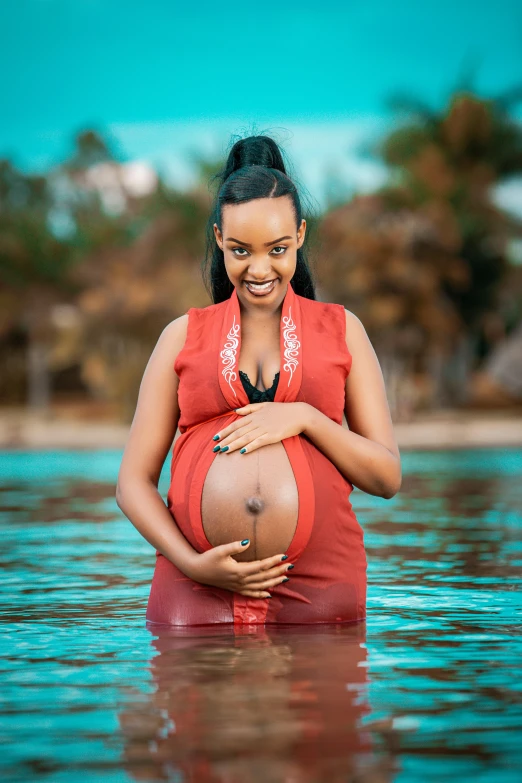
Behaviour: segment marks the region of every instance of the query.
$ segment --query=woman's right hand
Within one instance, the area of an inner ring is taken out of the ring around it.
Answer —
[[[271,597],[268,589],[286,580],[286,572],[291,564],[286,562],[281,562],[284,555],[279,554],[260,560],[239,562],[232,556],[245,551],[251,543],[235,542],[216,546],[205,552],[196,554],[187,574],[190,578],[200,583],[232,591],[248,597],[259,598]]]

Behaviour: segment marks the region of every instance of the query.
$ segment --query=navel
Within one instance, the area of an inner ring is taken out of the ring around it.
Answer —
[[[248,498],[245,502],[246,508],[250,513],[255,514],[259,514],[263,511],[265,504],[261,498],[254,496]]]

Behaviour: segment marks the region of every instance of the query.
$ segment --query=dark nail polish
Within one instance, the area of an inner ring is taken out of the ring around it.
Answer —
[[[227,446],[223,446],[225,447],[221,447],[221,452],[224,452],[228,450],[230,448]]]
[[[293,566],[295,565],[292,564],[288,565],[287,571],[288,570],[292,569],[295,567]]]
[[[245,539],[241,541],[241,545],[245,546],[246,545],[249,543],[249,539]]]
[[[267,595],[269,596],[265,596],[265,598],[272,598],[272,595]]]
[[[244,453],[246,452],[246,448],[242,448],[240,451],[240,453]]]
[[[288,577],[284,577],[286,578],[282,580],[284,582],[282,583],[289,581],[289,578]]]
[[[288,557],[286,554],[282,556],[281,559],[283,561],[289,558]]]
[[[220,437],[219,434],[216,434],[213,438],[214,441],[219,440]]]
[[[213,448],[213,452],[215,452],[220,451],[220,447],[221,446],[217,445]]]

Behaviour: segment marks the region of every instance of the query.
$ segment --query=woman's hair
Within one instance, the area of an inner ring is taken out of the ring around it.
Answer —
[[[204,283],[214,303],[222,302],[230,297],[234,288],[227,274],[224,261],[224,253],[216,242],[213,226],[215,222],[222,233],[222,211],[224,205],[248,202],[255,199],[289,196],[292,202],[297,228],[301,225],[302,215],[301,201],[296,186],[287,173],[281,149],[273,139],[265,135],[254,135],[240,139],[234,143],[228,155],[224,168],[214,176],[219,185],[207,226],[206,237],[206,254],[202,266]],[[310,299],[315,299],[315,287],[309,265],[304,244],[297,251],[296,269],[291,281],[295,293]]]

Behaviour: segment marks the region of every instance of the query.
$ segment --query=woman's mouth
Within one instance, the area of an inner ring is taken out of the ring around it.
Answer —
[[[265,296],[271,293],[274,289],[278,279],[273,279],[268,281],[261,283],[250,281],[244,281],[245,286],[250,293],[256,296]]]

